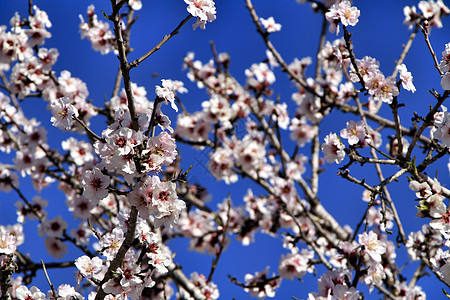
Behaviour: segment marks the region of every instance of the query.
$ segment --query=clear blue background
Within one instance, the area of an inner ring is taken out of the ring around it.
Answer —
[[[189,51],[194,51],[197,58],[205,63],[212,57],[209,41],[214,41],[218,52],[228,52],[231,57],[230,73],[244,85],[245,81],[244,69],[266,58],[262,40],[256,31],[243,0],[217,1],[217,20],[207,25],[205,30],[192,31],[192,20],[159,51],[131,72],[132,81],[147,88],[149,100],[154,98],[154,86],[166,78],[184,81],[190,92],[180,97],[190,112],[199,111],[201,102],[209,98],[204,90],[198,90],[195,83],[190,83],[182,69],[182,58]],[[53,36],[44,46],[48,48],[56,47],[61,54],[54,68],[58,76],[61,70],[68,70],[87,84],[93,104],[99,106],[112,94],[112,87],[118,67],[118,59],[112,54],[104,56],[92,50],[88,40],[80,40],[78,14],[85,14],[87,6],[93,2],[101,19],[100,9],[110,13],[110,1],[62,1],[43,0],[33,2],[48,14],[53,26],[50,30]],[[374,57],[380,61],[382,71],[390,75],[411,31],[403,23],[403,6],[417,5],[418,1],[354,1],[362,13],[357,26],[348,28],[353,34],[356,57],[361,58],[366,55]],[[293,0],[255,0],[254,4],[260,17],[274,17],[277,22],[282,24],[282,31],[271,35],[271,39],[288,64],[296,58],[316,55],[323,16],[313,13],[308,4],[299,5]],[[243,282],[245,274],[264,270],[267,264],[271,266],[271,272],[276,271],[281,254],[288,253],[282,247],[279,239],[257,234],[255,244],[245,247],[235,241],[222,256],[213,280],[219,287],[222,299],[246,299],[250,296],[227,280],[228,274]],[[182,0],[144,1],[143,9],[137,12],[139,18],[131,33],[131,45],[135,50],[129,57],[130,61],[147,52],[187,16],[186,5]],[[401,109],[401,119],[408,128],[413,110],[423,115],[434,102],[427,89],[441,91],[439,77],[423,39],[423,35],[419,33],[405,62],[414,77],[417,92],[413,94],[403,90],[398,99],[407,106]],[[320,176],[320,198],[325,206],[342,225],[347,224],[354,227],[359,221],[367,205],[361,201],[362,189],[336,176],[337,166],[333,164]],[[243,205],[242,195],[254,184],[247,181],[228,186],[203,173],[208,159],[203,154],[180,145],[184,169],[195,162],[190,181],[202,183],[214,194],[209,206],[214,207],[231,193],[233,204]],[[425,221],[415,217],[414,194],[407,187],[406,179],[402,177],[398,183],[391,184],[391,192],[407,233],[419,230]],[[176,256],[175,261],[183,265],[183,269],[188,276],[194,270],[208,275],[212,257],[187,251],[188,241],[180,240],[171,244]],[[49,145],[60,149],[60,141],[70,136],[50,126],[50,113],[45,109],[46,105],[41,99],[27,99],[23,106],[25,111],[45,124],[49,132]],[[289,299],[292,295],[303,300],[309,292],[317,291],[317,278],[306,274],[302,282],[283,280],[276,299]],[[30,253],[33,260],[55,261],[47,255],[41,238],[37,236],[36,222],[26,221],[26,243],[18,249]],[[49,201],[49,219],[61,214],[71,223],[72,217],[66,212],[64,194],[52,188],[43,191],[41,196]],[[1,0],[0,5],[0,24],[8,24],[15,11],[26,17],[28,0]],[[432,30],[430,39],[439,59],[446,43],[450,42],[450,19],[443,19],[444,28]],[[357,120],[356,116],[334,113],[323,121],[320,134],[321,139],[331,131],[338,132],[348,120]],[[14,202],[19,198],[12,193],[2,195],[0,203],[1,224],[15,224]],[[276,70],[277,80],[273,87],[276,93],[293,108],[290,98],[295,89],[285,74]],[[442,299],[441,284],[432,276],[419,280],[429,299]],[[50,269],[49,274],[55,286],[64,283],[73,283],[74,268],[60,271]],[[369,183],[376,184],[374,168],[353,166],[350,171],[353,176],[367,179]],[[448,171],[445,158],[438,163],[442,166],[439,176],[442,184],[449,184]],[[397,251],[399,268],[408,261],[405,248]],[[69,260],[82,254],[74,247],[68,246],[69,254],[59,261]],[[93,129],[99,134],[104,128],[104,120],[99,116],[93,123]],[[30,200],[35,192],[26,181],[21,185]],[[45,292],[48,286],[41,272],[37,272],[41,279],[35,283]],[[176,115],[168,106],[165,110],[175,123]],[[408,276],[417,267],[417,263],[406,268]],[[1,155],[2,162],[10,163],[11,156]],[[375,291],[365,299],[381,298]],[[309,66],[307,76],[313,76],[314,66]],[[392,115],[384,108],[381,113],[387,117]],[[328,33],[327,39],[331,41],[337,37]],[[293,149],[286,136],[287,149]],[[387,169],[385,178],[395,171]],[[307,145],[302,151],[306,154],[310,151]],[[362,283],[357,288],[367,292]],[[159,77],[152,77],[152,73],[159,73]],[[384,134],[384,145],[388,140]],[[387,134],[395,134],[387,129]]]

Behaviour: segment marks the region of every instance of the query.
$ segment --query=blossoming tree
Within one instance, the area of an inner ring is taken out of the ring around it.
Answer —
[[[274,297],[279,293],[296,297],[305,289],[308,299],[357,299],[383,296],[387,299],[425,299],[428,287],[420,285],[425,275],[433,277],[433,287],[440,285],[439,296],[446,297],[450,286],[450,212],[447,206],[450,192],[445,186],[449,174],[450,116],[445,105],[450,95],[450,44],[434,45],[430,40],[430,31],[443,26],[442,20],[450,11],[443,1],[428,0],[404,8],[404,23],[409,26],[410,36],[389,73],[383,72],[378,58],[359,54],[351,37],[364,13],[347,0],[305,1],[323,22],[317,53],[287,62],[270,38],[285,29],[281,21],[269,16],[260,17],[251,0],[241,0],[266,51],[266,57],[242,69],[246,79],[242,82],[230,72],[231,56],[224,52],[218,53],[211,42],[212,58],[206,64],[197,59],[187,46],[183,64],[189,80],[206,92],[198,112],[193,110],[183,81],[164,79],[154,88],[135,82],[131,71],[145,64],[193,18],[192,28],[207,30],[210,22],[216,23],[216,4],[211,0],[184,0],[188,14],[161,41],[133,59],[132,32],[140,24],[136,14],[145,11],[147,4],[137,0],[103,1],[100,15],[92,4],[80,18],[79,32],[100,54],[116,56],[118,69],[111,96],[102,101],[89,99],[88,85],[69,71],[55,72],[59,50],[45,46],[52,37],[50,16],[30,0],[28,14],[11,16],[9,25],[0,26],[0,146],[2,161],[0,167],[0,191],[15,196],[16,223],[0,225],[0,290],[2,299],[216,299],[223,294],[216,270],[224,269],[235,289],[257,298]],[[258,245],[256,234],[270,235],[284,249],[275,268],[250,269],[240,275],[235,273],[236,266],[220,264],[232,244]],[[327,207],[319,178],[336,164],[340,167],[335,179],[348,183],[362,193],[352,202],[364,203],[355,226],[344,225]],[[414,113],[402,113],[409,95],[426,88],[415,82],[405,63],[414,41],[422,34],[437,79],[427,98]],[[204,166],[214,179],[231,188],[244,184],[248,187],[223,199],[215,199],[215,187],[203,180],[193,183],[191,173],[200,166],[180,150],[189,147],[208,155]],[[38,223],[39,242],[56,261],[35,261],[32,252],[40,247],[23,249],[25,226]],[[177,259],[176,252],[191,250],[213,257],[206,270],[186,273],[182,266],[188,262]],[[421,231],[406,230],[398,207],[417,206],[417,220],[424,221]],[[53,199],[43,199],[41,192],[58,188],[64,195],[65,209],[76,222],[56,214]],[[286,77],[295,90],[287,101],[275,91],[276,71]],[[65,283],[54,287],[50,269],[72,268],[77,276],[64,276]],[[33,97],[52,114],[48,119],[35,116],[26,107]],[[326,121],[343,112],[347,121],[324,133]],[[407,252],[413,270],[403,267],[396,254],[401,251]],[[173,248],[173,241],[181,238],[189,241],[189,249]],[[283,293],[283,282],[295,280],[295,288]],[[396,183],[409,187],[409,194],[398,193]],[[47,279],[48,288],[35,285],[40,276]],[[357,171],[359,167],[376,171],[373,177]],[[317,286],[301,284],[309,278],[315,278]]]

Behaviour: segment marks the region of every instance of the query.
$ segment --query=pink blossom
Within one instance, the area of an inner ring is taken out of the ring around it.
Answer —
[[[399,69],[400,78],[403,88],[410,91],[414,93],[417,90],[412,82],[413,78],[410,72],[408,72],[406,67],[405,64],[402,64],[397,67],[398,71]]]
[[[325,159],[327,163],[334,163],[332,162],[340,163],[345,157],[345,150],[344,152],[345,147],[340,140],[338,136],[334,133],[331,133],[325,137],[325,141],[326,142],[321,145],[321,149],[324,153],[324,159]]]
[[[178,154],[176,150],[176,143],[174,138],[167,132],[163,131],[158,136],[150,138],[147,142],[146,149],[141,153],[144,155],[157,155],[161,156],[161,160],[162,164],[166,165],[170,165],[174,161]]]
[[[450,71],[450,43],[448,43],[445,45],[445,49],[442,53],[442,58],[439,67],[440,71],[445,73]]]
[[[59,295],[58,300],[68,300],[75,299],[84,300],[84,297],[79,293],[75,291],[75,288],[67,284],[63,284],[58,287],[57,291],[58,297]],[[49,291],[50,296],[51,295],[51,291]]]
[[[46,215],[46,211],[42,210],[48,205],[48,201],[44,199],[39,196],[34,196],[32,199],[32,204],[31,202],[32,207],[28,207],[25,209],[29,210],[29,213],[27,210],[27,215],[30,220],[33,220],[37,218],[36,214],[41,215],[39,216],[45,217]],[[31,211],[32,209],[33,211],[32,213]]]
[[[74,198],[72,203],[68,204],[70,212],[71,210],[75,219],[76,218],[83,220],[90,218],[91,210],[94,208],[95,204],[92,200],[85,197],[81,195],[76,195]]]
[[[415,6],[409,7],[410,6],[405,6],[403,10],[403,12],[405,16],[404,24],[409,26],[409,29],[412,29],[414,24],[417,24],[420,20],[420,14],[418,14]]]
[[[193,114],[188,114],[190,115],[184,113],[178,116],[177,123],[176,134],[182,137],[191,141],[197,142],[201,142],[207,140],[209,132],[211,132],[212,128],[211,124],[207,121],[205,117],[203,112],[198,112]]]
[[[181,210],[185,208],[184,202],[178,199],[176,192],[176,186],[173,182],[165,181],[157,185],[153,192],[152,197],[152,205],[157,209],[157,213],[155,217],[158,219],[164,218],[166,216],[171,216],[174,212],[177,220],[179,214]]]
[[[251,68],[245,70],[245,74],[247,77],[247,84],[251,87],[255,89],[263,89],[276,81],[275,74],[271,71],[266,63],[260,63],[258,64],[252,64]]]
[[[111,233],[106,233],[99,242],[99,246],[101,250],[103,250],[102,254],[108,259],[106,260],[112,260],[115,256],[125,238],[124,233],[122,229],[117,227],[113,229]]]
[[[224,126],[231,127],[230,120],[234,117],[234,113],[227,99],[216,94],[213,94],[210,100],[202,102],[203,111],[207,121],[212,124],[220,122]]]
[[[38,123],[30,122],[30,124],[25,125],[24,128],[24,133],[20,135],[20,141],[23,145],[27,145],[32,149],[36,148],[37,146],[46,144],[47,140],[47,130],[43,127],[38,125],[41,123]],[[42,152],[42,155],[39,154],[39,156],[44,156]]]
[[[73,117],[78,117],[78,111],[70,102],[72,101],[67,97],[63,97],[51,103],[50,106],[52,114],[51,121],[54,126],[60,129],[65,130],[70,130],[74,123]]]
[[[79,27],[82,39],[86,37],[91,43],[93,49],[100,52],[102,55],[107,54],[115,50],[112,41],[114,40],[114,36],[113,32],[109,29],[109,23],[99,20],[97,16],[94,12],[94,5],[90,5],[87,10],[88,18],[90,19],[86,23],[80,14],[79,17],[81,22]]]
[[[68,253],[67,252],[67,247],[65,244],[64,245],[60,239],[48,236],[44,241],[45,246],[48,253],[53,257],[57,259],[62,258],[64,254]]]
[[[288,162],[287,163],[286,168],[286,172],[287,176],[288,176],[294,180],[299,180],[302,176],[302,175],[306,170],[306,165],[308,161],[308,157],[302,154],[298,154],[294,159]]]
[[[16,242],[17,240],[15,236],[11,234],[7,231],[0,231],[0,254],[10,255],[16,251],[16,246],[17,246]]]
[[[392,101],[394,96],[398,96],[399,92],[399,91],[396,85],[395,79],[391,77],[388,77],[383,80],[379,82],[374,94],[373,95],[375,100],[381,100],[382,102],[389,103],[389,105]]]
[[[321,276],[318,280],[318,290],[320,293],[313,292],[308,294],[308,299],[311,300],[315,299],[319,300],[326,299],[331,299],[331,297],[338,299],[358,300],[360,293],[353,287],[349,287],[347,283],[351,282],[352,276],[349,270],[344,269],[340,271],[331,271],[327,272]]]
[[[61,143],[63,149],[70,152],[70,157],[74,160],[75,164],[79,165],[80,166],[84,165],[86,163],[90,162],[95,158],[92,154],[92,149],[91,144],[87,143],[83,141],[77,141],[75,138],[71,137],[70,138],[66,140]]]
[[[141,0],[129,0],[128,3],[129,6],[134,10],[140,10],[142,8],[142,4]],[[119,0],[116,1],[119,2]]]
[[[199,25],[203,29],[205,29],[206,22],[213,22],[216,18],[216,11],[215,4],[213,0],[184,0],[188,6],[187,10],[193,17],[197,17],[197,21],[193,26],[194,31]]]
[[[93,278],[94,278],[101,279],[96,276],[102,271],[103,267],[103,261],[98,257],[93,257],[92,259],[85,255],[80,257],[75,260],[75,265],[78,269],[82,275],[84,277],[88,279]]]
[[[313,138],[317,133],[317,128],[312,126],[308,124],[305,118],[297,119],[299,118],[293,118],[289,127],[289,130],[291,130],[290,138],[295,142],[296,142],[298,146],[303,147],[313,139]]]
[[[280,264],[278,270],[280,277],[285,278],[291,280],[295,278],[300,278],[308,272],[312,273],[313,269],[309,265],[309,260],[314,258],[314,252],[311,250],[303,249],[301,253],[290,253],[285,256],[283,255],[280,260]]]
[[[358,68],[359,73],[361,74],[365,82],[367,82],[372,78],[378,73],[379,73],[379,62],[375,59],[371,57],[367,56],[366,56],[361,59],[356,60]],[[352,82],[359,82],[359,78],[356,73],[355,68],[354,70],[353,65],[351,65],[350,76]]]
[[[207,233],[215,230],[215,225],[211,218],[209,214],[196,209],[197,210],[191,210],[188,212],[184,211],[180,214],[180,218],[177,227],[183,234],[185,236],[190,238],[206,236],[206,232]]]
[[[268,19],[260,18],[262,25],[266,31],[267,33],[271,33],[275,32],[280,31],[282,26],[280,24],[276,23],[273,17],[269,17]]]
[[[175,94],[176,88],[173,83],[172,80],[162,79],[162,86],[156,86],[155,92],[159,98],[160,98],[166,102],[164,103],[170,102],[172,108],[176,111],[178,111],[178,108],[175,103]]]
[[[239,166],[244,170],[248,172],[256,171],[258,169],[264,164],[265,160],[266,151],[263,145],[259,142],[247,136],[247,138],[244,138],[241,143],[239,143],[233,152],[236,157],[237,155],[236,161]]]
[[[336,34],[340,33],[339,32],[339,23],[341,23],[345,26],[350,26],[348,25],[355,26],[358,22],[358,17],[360,16],[360,12],[355,6],[351,6],[351,2],[347,0],[344,0],[340,2],[333,4],[329,10],[325,15],[326,18],[330,23],[329,31],[333,34],[336,30]]]
[[[219,290],[216,284],[215,285],[212,281],[208,281],[206,277],[202,274],[198,274],[197,272],[193,272],[190,276],[190,280],[194,285],[198,287],[205,298],[207,300],[212,300],[219,299],[220,293],[219,295]],[[184,290],[180,290],[180,298],[183,299],[188,299],[192,297]]]
[[[450,236],[450,211],[448,208],[444,211],[443,211],[432,220],[431,219],[430,225],[433,229],[438,230],[444,237],[449,238]]]
[[[108,194],[107,188],[110,184],[110,180],[109,176],[103,175],[101,171],[96,166],[91,170],[86,170],[82,177],[82,182],[84,190],[83,195],[84,196],[93,200],[100,200],[106,198]]]
[[[275,290],[280,286],[281,282],[281,278],[277,278],[275,277],[269,280],[269,266],[263,271],[259,272],[255,272],[255,275],[249,274],[245,274],[245,281],[247,286],[251,286],[251,288],[244,288],[245,292],[250,292],[250,296],[255,297],[261,298],[270,297],[275,297]]]
[[[442,89],[446,90],[450,90],[450,72],[448,72],[442,76],[441,81],[441,85]]]
[[[381,255],[385,253],[386,251],[386,244],[378,239],[378,235],[374,232],[370,230],[368,235],[367,232],[358,235],[359,239],[358,240],[359,243],[364,246],[364,251],[376,262],[381,262]]]
[[[307,66],[309,66],[312,62],[312,61],[311,57],[305,57],[300,60],[298,58],[294,58],[294,60],[289,64],[289,68],[295,75],[299,76],[303,76]]]
[[[159,251],[155,251],[147,253],[148,258],[149,257],[150,261],[149,263],[156,269],[157,273],[162,274],[166,274],[168,271],[167,267],[172,263],[172,258],[169,253],[166,252],[162,250],[157,250]]]
[[[75,238],[77,245],[85,245],[89,244],[89,240],[91,235],[93,234],[92,230],[88,227],[87,222],[83,222],[79,224],[78,228],[72,228],[70,232],[71,236]]]
[[[449,8],[441,1],[443,0],[437,0],[436,2],[433,0],[429,0],[427,1],[420,1],[418,5],[418,6],[422,13],[424,19],[427,19],[430,27],[436,26],[436,27],[440,28],[443,26],[441,21],[440,19],[444,16],[449,14],[450,12]]]
[[[347,139],[350,145],[354,145],[358,143],[359,141],[364,139],[366,135],[364,122],[359,120],[356,124],[355,122],[351,120],[346,123],[347,124],[347,128],[342,129],[340,133],[341,137]]]
[[[442,144],[447,147],[450,147],[450,116],[448,116],[445,121],[443,125],[435,129],[435,130],[433,133],[433,138],[436,139],[441,140]]]
[[[432,195],[432,191],[427,182],[423,182],[421,183],[417,181],[413,180],[412,180],[409,185],[409,187],[411,190],[416,192],[416,197],[418,197],[420,199],[426,199]]]
[[[157,176],[148,176],[143,180],[136,184],[133,190],[129,195],[128,200],[130,204],[135,206],[138,208],[140,217],[147,220],[150,216],[158,213],[157,207],[153,206],[153,192],[160,183],[160,178]]]
[[[32,286],[29,290],[25,285],[21,285],[15,290],[16,296],[18,300],[44,300],[46,299],[46,295],[39,290],[36,286]]]
[[[143,136],[141,132],[137,132],[132,129],[123,127],[117,130],[110,133],[106,138],[106,142],[114,146],[114,155],[125,156],[129,154],[134,154],[134,147],[135,147],[141,144],[143,140]]]
[[[58,49],[54,48],[49,49],[45,48],[39,48],[38,55],[42,63],[42,70],[45,72],[49,72],[54,64],[55,64],[59,55]]]
[[[29,37],[28,44],[29,47],[40,46],[44,44],[45,43],[45,39],[52,37],[51,33],[44,28],[33,28],[31,29],[26,29],[24,30],[25,34]]]
[[[64,233],[67,228],[67,222],[64,221],[61,216],[58,216],[53,219],[46,220],[39,225],[38,227],[39,235],[43,238],[46,234],[50,237],[58,238],[62,237]]]

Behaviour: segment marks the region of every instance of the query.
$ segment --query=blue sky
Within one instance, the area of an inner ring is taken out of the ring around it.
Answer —
[[[166,78],[184,81],[190,93],[182,96],[182,100],[190,112],[199,111],[201,102],[209,98],[204,90],[198,90],[195,83],[190,83],[182,69],[182,58],[189,51],[196,52],[196,58],[206,62],[211,58],[210,41],[214,41],[218,52],[228,52],[231,58],[230,73],[245,85],[245,69],[266,58],[262,40],[257,34],[243,0],[228,1],[217,1],[217,20],[207,24],[206,30],[192,30],[190,21],[177,35],[131,73],[132,81],[147,88],[149,100],[153,97],[154,86]],[[111,95],[113,82],[118,68],[117,58],[112,54],[104,56],[92,50],[89,41],[80,39],[78,29],[80,13],[84,15],[87,7],[92,1],[63,1],[42,0],[33,2],[41,9],[46,10],[53,25],[49,32],[54,36],[45,43],[46,48],[56,47],[61,52],[54,71],[68,70],[87,84],[93,103],[99,106]],[[382,72],[390,74],[411,32],[403,23],[403,5],[417,5],[418,1],[381,1],[354,1],[361,13],[357,26],[348,28],[353,34],[356,57],[371,56],[380,61]],[[288,64],[296,57],[316,56],[322,16],[313,13],[309,5],[299,5],[293,0],[255,0],[254,4],[260,17],[272,17],[283,26],[282,31],[271,35],[271,39]],[[245,274],[263,270],[266,265],[271,265],[271,271],[276,271],[280,255],[288,252],[281,247],[280,240],[259,234],[254,244],[246,248],[236,243],[224,252],[213,281],[219,285],[222,299],[245,299],[249,296],[228,281],[227,274],[235,276],[242,281]],[[186,4],[182,0],[144,1],[142,11],[136,12],[139,17],[131,36],[131,45],[135,50],[130,56],[130,60],[138,57],[149,50],[176,26],[187,15]],[[434,100],[427,91],[433,88],[441,92],[438,74],[434,68],[422,35],[418,34],[405,64],[414,77],[417,91],[414,95],[403,90],[398,100],[407,106],[401,110],[401,119],[409,126],[413,111],[425,114]],[[365,209],[365,203],[361,201],[362,190],[336,176],[337,165],[327,165],[327,169],[321,176],[320,186],[324,187],[319,195],[324,205],[341,224],[348,224],[354,227]],[[214,207],[231,193],[233,203],[239,205],[243,203],[242,196],[252,184],[246,181],[228,186],[203,173],[207,160],[202,154],[180,146],[185,169],[195,161],[191,180],[205,184],[213,193],[213,199],[210,205]],[[392,192],[406,231],[419,230],[424,221],[415,217],[414,194],[407,188],[406,179],[402,178],[399,183],[392,184]],[[175,261],[183,264],[187,275],[192,271],[208,273],[212,257],[187,251],[187,241],[178,241],[172,244],[177,253]],[[308,292],[317,291],[316,278],[306,275],[303,282],[283,280],[277,299],[287,299],[291,296],[306,298]],[[3,0],[0,6],[0,19],[2,24],[7,24],[15,11],[25,17],[28,4],[26,0]],[[355,116],[335,113],[326,118],[321,129],[321,140],[331,131],[336,132],[343,128],[348,120],[358,120]],[[450,19],[443,19],[444,28],[432,30],[430,38],[439,59],[446,43],[450,42]],[[276,69],[277,80],[273,87],[276,93],[293,107],[290,98],[295,89],[285,74]],[[2,224],[15,224],[15,212],[12,203],[18,199],[10,193],[0,200],[0,217]],[[38,99],[30,99],[25,105],[25,111],[39,120],[49,124],[50,115],[44,102]],[[54,206],[48,217],[64,214],[64,203],[63,194],[52,189],[44,191],[42,197],[50,200],[49,204]],[[27,222],[26,241],[21,250],[25,252],[44,247],[41,238],[37,237],[33,222]],[[432,299],[441,298],[440,288],[429,288],[438,282],[432,278],[418,282]],[[69,136],[50,126],[46,126],[49,131],[49,145],[60,148],[60,140]],[[52,270],[54,284],[72,282],[73,270],[58,272]],[[368,180],[374,180],[374,169],[356,166],[350,170],[354,176],[367,176]],[[94,1],[97,14],[102,10],[109,12],[109,1]],[[46,255],[44,250],[31,255],[34,260],[54,261]],[[104,120],[100,118],[92,124],[95,132],[100,133],[104,126]],[[439,177],[444,185],[449,183],[448,169],[443,168]],[[400,249],[398,254],[401,258],[399,264],[407,261],[404,249]],[[39,286],[43,291],[48,289],[45,281],[39,280]],[[174,123],[177,115],[168,108],[164,111],[169,113]],[[314,69],[311,65],[306,75],[313,76]],[[377,299],[375,292],[371,295],[366,294],[367,299]],[[328,33],[327,37],[331,42],[337,36]],[[76,249],[70,248],[74,257],[79,257]],[[389,110],[383,109],[381,113],[389,117]],[[9,157],[1,156],[3,162],[9,163]],[[26,190],[27,195],[32,198],[33,190]],[[153,77],[154,72],[160,75]]]

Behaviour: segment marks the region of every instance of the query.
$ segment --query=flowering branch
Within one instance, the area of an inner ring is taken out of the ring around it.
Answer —
[[[125,238],[113,260],[112,260],[108,269],[104,277],[100,283],[99,289],[95,297],[95,300],[103,300],[107,294],[104,291],[103,285],[107,282],[112,278],[114,273],[117,269],[123,262],[125,255],[131,247],[133,243],[134,239],[134,235],[136,227],[136,223],[138,214],[138,209],[132,205],[130,215],[128,222],[128,226]]]
[[[420,27],[425,39],[425,42],[428,48],[433,60],[435,68],[436,68],[440,75],[441,78],[444,75],[440,68],[439,69],[439,64],[437,58],[430,41],[429,38],[428,25],[428,21],[425,21],[422,26],[419,24]]]

